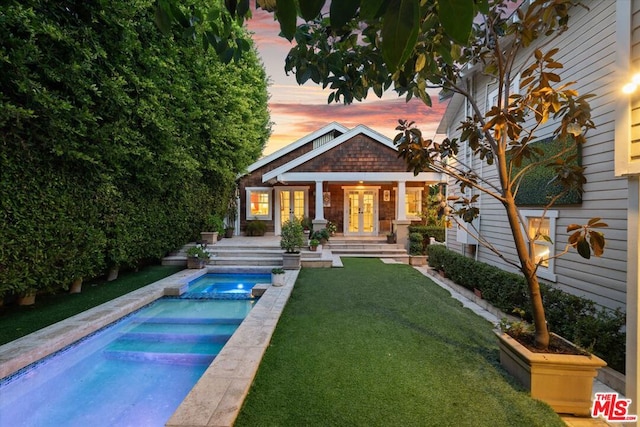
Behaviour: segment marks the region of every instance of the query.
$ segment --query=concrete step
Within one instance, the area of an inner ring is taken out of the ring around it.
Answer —
[[[214,257],[210,258],[208,265],[213,265],[217,266],[224,265],[247,265],[258,266],[275,265],[282,266],[282,257],[251,257],[247,256],[237,257],[229,256],[227,257]]]

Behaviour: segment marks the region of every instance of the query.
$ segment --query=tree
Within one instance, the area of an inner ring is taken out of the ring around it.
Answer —
[[[440,171],[454,180],[460,192],[441,205],[444,211],[473,232],[469,225],[479,212],[475,204],[478,196],[464,197],[465,190],[471,188],[494,198],[504,206],[518,259],[509,259],[481,235],[479,242],[519,269],[526,279],[532,308],[536,347],[548,349],[549,336],[536,270],[545,259],[536,259],[533,249],[534,240],[549,236],[526,236],[516,198],[520,186],[533,169],[543,166],[552,167],[564,191],[581,191],[585,181],[583,168],[571,163],[571,151],[585,142],[586,131],[595,127],[590,115],[589,94],[580,96],[570,83],[562,83],[557,71],[563,66],[554,59],[558,49],[535,49],[531,63],[519,62],[523,51],[533,49],[532,43],[537,40],[542,46],[567,29],[570,9],[576,6],[571,0],[536,0],[527,7],[517,9],[517,19],[509,19],[509,2],[487,0],[470,5],[463,1],[391,1],[387,2],[349,2],[349,10],[340,21],[333,12],[348,5],[332,1],[329,18],[321,14],[322,1],[314,2],[316,16],[302,15],[307,21],[297,27],[294,38],[297,43],[286,58],[286,69],[294,73],[300,83],[310,80],[332,89],[328,100],[348,102],[364,99],[371,88],[377,96],[392,86],[394,90],[408,99],[417,96],[430,106],[429,89],[438,88],[445,94],[457,94],[464,97],[471,107],[472,113],[460,125],[461,137],[437,142],[424,138],[411,121],[400,120],[395,141],[409,168],[416,173],[426,170]],[[567,249],[551,257],[561,256],[573,246],[583,258],[602,255],[605,243],[603,234],[596,229],[607,226],[596,217],[584,225],[570,225]],[[472,67],[480,67],[482,72],[493,77],[499,90],[495,104],[483,113],[462,75]],[[461,144],[468,144],[476,158],[495,168],[495,178],[480,175],[472,166],[456,159]],[[536,135],[544,125],[552,125],[556,144],[564,144],[553,156],[545,157],[540,145],[535,145]],[[285,37],[289,33],[290,19],[282,16],[279,1],[276,9]],[[512,81],[519,71],[521,76],[520,93],[511,93]],[[454,28],[449,21],[459,15],[463,24]],[[549,199],[545,211],[559,199],[559,194]],[[472,26],[467,13],[477,14]],[[468,22],[470,31],[465,37]]]

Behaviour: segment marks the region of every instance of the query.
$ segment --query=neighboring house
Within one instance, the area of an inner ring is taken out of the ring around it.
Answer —
[[[539,272],[541,278],[568,292],[591,299],[608,308],[621,308],[627,314],[626,376],[626,397],[633,401],[629,414],[638,414],[638,374],[640,370],[638,332],[640,317],[638,306],[639,299],[640,223],[640,82],[632,96],[623,94],[622,86],[631,81],[634,74],[640,73],[640,0],[582,1],[589,9],[576,8],[571,15],[569,30],[542,50],[547,51],[555,47],[561,49],[555,58],[565,66],[560,72],[563,82],[576,81],[575,89],[581,94],[592,93],[597,97],[590,100],[593,120],[597,128],[589,132],[580,157],[586,173],[587,182],[580,202],[555,207],[548,214],[547,225],[554,243],[543,248],[545,242],[535,242],[539,249],[557,253],[563,250],[567,242],[566,226],[571,222],[581,223],[592,217],[600,217],[610,226],[604,230],[607,241],[603,257],[585,261],[573,251],[549,264]],[[476,226],[503,250],[513,255],[503,212],[494,201],[482,196],[479,205],[481,214]],[[477,245],[469,235],[454,228],[448,232],[447,243],[450,248],[488,263],[509,269],[503,262],[487,250]],[[437,132],[452,137],[459,137],[458,125],[469,111],[461,97],[453,96]],[[475,96],[485,108],[490,104],[497,84],[477,72],[467,75],[468,82]],[[540,206],[525,207],[524,214],[533,226],[541,214]],[[485,177],[494,172],[491,166],[483,165]],[[549,131],[548,126],[539,136],[544,138]],[[530,56],[521,59],[530,63]],[[468,152],[462,151],[461,156],[468,156]]]
[[[440,182],[440,174],[425,172],[416,176],[407,170],[404,160],[398,158],[398,153],[392,141],[367,127],[362,125],[349,129],[337,123],[332,123],[249,165],[247,173],[239,179],[239,206],[240,232],[244,231],[248,221],[259,219],[267,222],[267,231],[279,235],[283,222],[295,218],[312,220],[315,229],[323,228],[329,220],[337,225],[337,232],[349,236],[375,236],[389,232],[392,228],[398,232],[399,241],[406,237],[406,227],[413,221],[419,221],[422,210],[422,201],[430,186]]]

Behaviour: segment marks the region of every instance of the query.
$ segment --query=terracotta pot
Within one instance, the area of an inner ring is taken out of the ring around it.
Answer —
[[[593,379],[600,368],[606,366],[606,362],[594,355],[580,355],[549,353],[534,353],[509,335],[502,333],[496,333],[499,339],[500,359],[502,366],[530,391],[531,397],[546,402],[558,413],[573,414],[577,416],[590,416]],[[560,337],[553,335],[558,338],[568,342]]]
[[[28,306],[33,305],[35,304],[36,292],[35,290],[32,290],[19,297],[17,301],[19,306]]]

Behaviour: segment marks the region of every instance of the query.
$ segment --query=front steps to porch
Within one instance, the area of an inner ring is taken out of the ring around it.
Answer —
[[[211,255],[208,266],[220,270],[232,269],[239,266],[263,269],[269,269],[282,266],[282,250],[279,245],[279,236],[268,235],[259,237],[236,236],[229,239],[223,239],[205,248]],[[301,253],[301,266],[310,268],[342,267],[341,257],[371,257],[382,258],[408,264],[409,257],[405,249],[396,244],[388,244],[385,237],[354,237],[334,236],[324,247],[320,246],[317,251],[311,251],[304,247]],[[186,265],[186,251],[196,243],[192,242],[163,258],[162,265]]]

